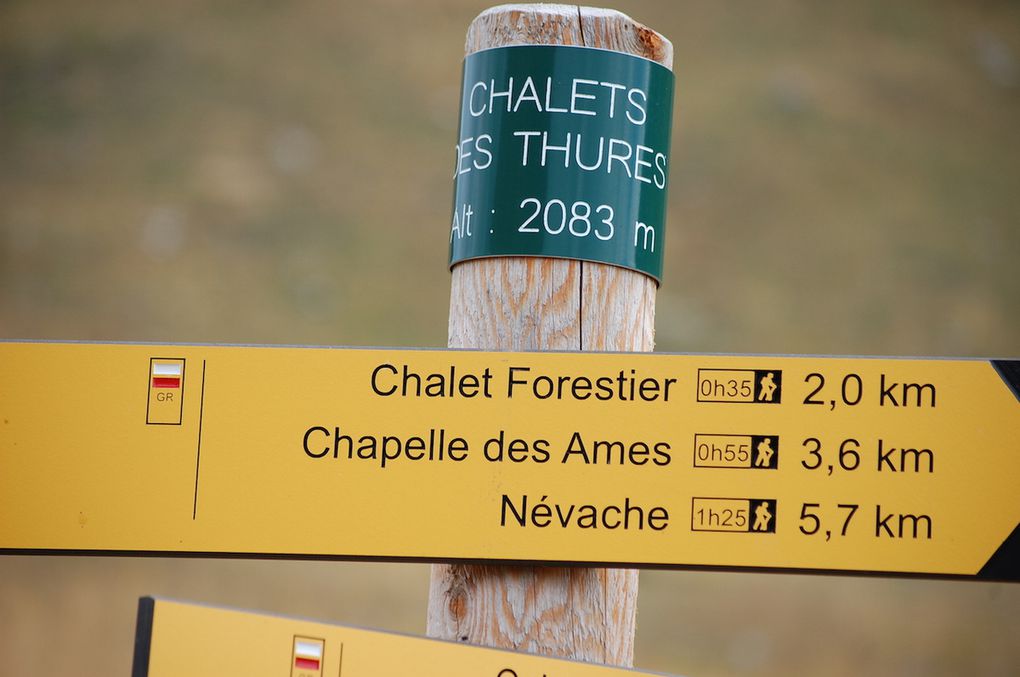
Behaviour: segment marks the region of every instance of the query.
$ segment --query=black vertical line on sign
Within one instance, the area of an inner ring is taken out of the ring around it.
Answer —
[[[583,324],[584,320],[583,303],[584,267],[584,261],[580,260],[579,283],[579,350],[584,350],[583,333]],[[586,46],[584,35],[581,6],[577,5],[577,10],[579,33],[582,46]]]
[[[342,669],[343,647],[343,643],[340,644],[339,662],[338,677],[341,677],[342,673]]]
[[[202,432],[202,428],[204,412],[204,394],[206,370],[206,361],[203,359],[202,377],[200,395],[200,407],[198,433],[194,494],[193,507],[193,520],[195,520],[197,515],[197,500],[199,484],[199,475],[201,452]]]
[[[146,424],[149,424],[151,400],[151,394],[153,387],[153,363],[155,358],[150,357],[149,364],[149,371],[147,375],[147,388],[146,411]]]

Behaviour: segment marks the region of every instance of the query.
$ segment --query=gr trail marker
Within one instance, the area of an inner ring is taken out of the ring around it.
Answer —
[[[298,619],[143,597],[139,602],[132,677],[330,677],[360,677],[384,675],[413,675],[421,677],[532,677],[545,674],[560,677],[638,677],[649,673],[436,640],[418,638]]]
[[[499,561],[879,573],[1020,580],[1020,409],[1017,361],[637,354],[527,353],[165,345],[0,343],[0,551],[15,553],[167,554],[438,561]]]

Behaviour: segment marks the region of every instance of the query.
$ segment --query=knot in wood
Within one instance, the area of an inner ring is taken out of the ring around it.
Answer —
[[[466,619],[468,603],[467,597],[463,590],[455,590],[451,591],[448,603],[448,608],[450,615],[458,624]]]

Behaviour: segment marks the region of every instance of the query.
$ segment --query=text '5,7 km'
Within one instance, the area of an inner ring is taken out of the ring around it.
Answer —
[[[163,553],[437,561],[476,560],[880,573],[1020,580],[1020,483],[1018,361],[633,354],[527,353],[165,345],[0,343],[0,552]]]

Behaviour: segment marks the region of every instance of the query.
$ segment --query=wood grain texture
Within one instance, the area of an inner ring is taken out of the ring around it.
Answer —
[[[449,324],[449,347],[501,350],[587,350],[648,351],[653,348],[656,284],[644,274],[604,264],[541,258],[506,257],[467,261],[453,268]],[[434,637],[615,665],[632,666],[638,580],[636,570],[580,568],[435,565],[432,570],[427,633]],[[570,5],[502,5],[483,12],[468,28],[466,54],[487,48],[523,44],[582,45],[632,53],[672,67],[672,46],[665,38],[618,12]]]

